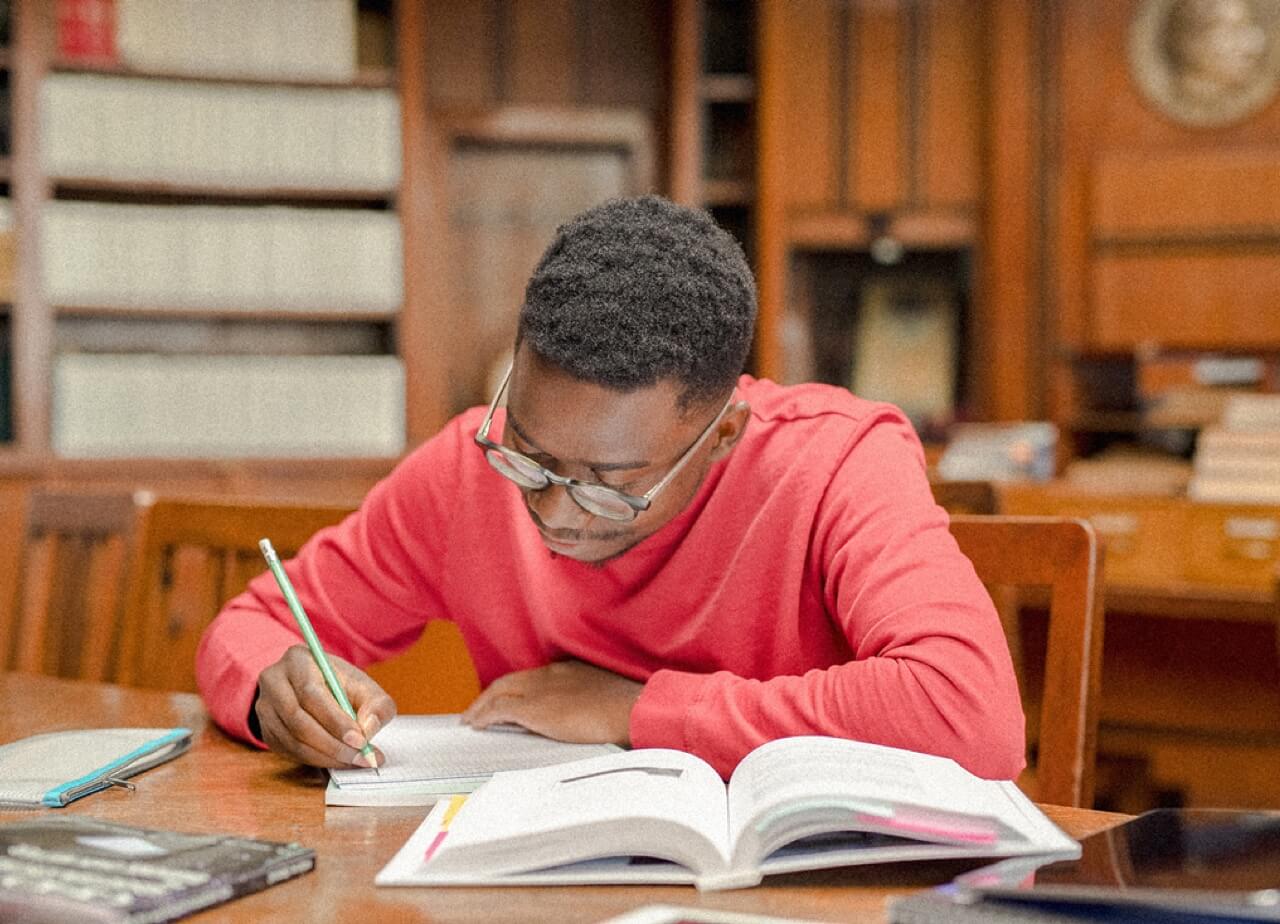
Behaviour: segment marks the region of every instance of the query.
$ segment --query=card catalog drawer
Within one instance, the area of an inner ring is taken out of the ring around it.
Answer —
[[[1277,564],[1280,560],[1280,506],[1191,505],[1186,572],[1188,581],[1218,586],[1246,587],[1267,590],[1271,588]]]
[[[1110,586],[1152,587],[1179,583],[1183,576],[1183,540],[1186,512],[1185,504],[1176,499],[1150,497],[1085,495],[1046,490],[1019,488],[1001,491],[1001,512],[1009,514],[1071,516],[1088,520],[1094,527],[1105,550],[1105,581]]]

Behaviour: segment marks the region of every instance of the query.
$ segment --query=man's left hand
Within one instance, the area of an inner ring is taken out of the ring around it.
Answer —
[[[478,729],[501,723],[515,724],[550,738],[575,743],[612,743],[629,747],[629,725],[631,711],[643,688],[643,684],[581,661],[570,660],[505,675],[489,685],[462,715],[463,722]]]

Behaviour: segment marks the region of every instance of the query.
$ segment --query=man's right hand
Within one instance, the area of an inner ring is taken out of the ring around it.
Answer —
[[[366,767],[366,758],[359,753],[364,744],[395,716],[396,708],[392,699],[370,676],[342,659],[329,655],[329,661],[357,716],[358,726],[339,706],[306,646],[299,644],[288,649],[282,658],[260,673],[255,710],[263,740],[271,750],[305,764],[328,768]],[[374,748],[377,765],[384,763],[383,754]]]

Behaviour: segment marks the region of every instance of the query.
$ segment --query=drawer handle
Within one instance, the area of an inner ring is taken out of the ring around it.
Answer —
[[[1280,537],[1280,520],[1267,517],[1228,517],[1223,524],[1223,532],[1226,539],[1233,540],[1255,540],[1263,542],[1272,542]]]
[[[1135,548],[1140,518],[1132,514],[1114,513],[1102,513],[1089,516],[1089,520],[1101,538],[1108,553],[1119,555],[1131,554]]]

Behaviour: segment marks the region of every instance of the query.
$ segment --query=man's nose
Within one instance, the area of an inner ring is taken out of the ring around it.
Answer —
[[[570,496],[566,488],[559,485],[551,485],[541,490],[528,492],[528,505],[546,529],[552,531],[582,529],[590,518],[591,514],[578,505]]]

